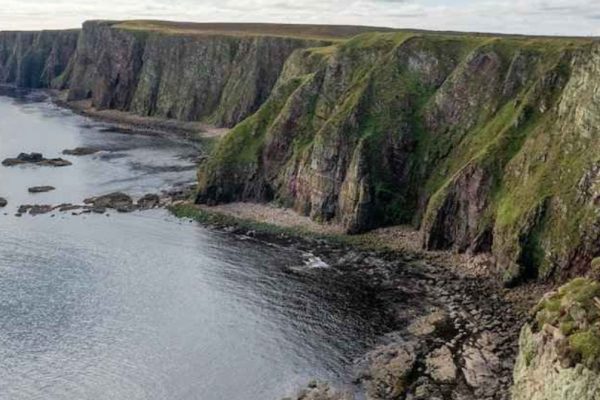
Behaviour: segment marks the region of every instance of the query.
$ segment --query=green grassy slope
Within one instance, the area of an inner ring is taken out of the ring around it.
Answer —
[[[507,283],[526,277],[549,277],[575,270],[600,251],[594,241],[598,234],[597,200],[598,124],[594,112],[599,106],[594,95],[600,75],[596,66],[598,47],[593,40],[566,38],[534,38],[404,32],[368,33],[325,47],[297,50],[288,61],[270,98],[257,113],[236,127],[221,142],[210,161],[199,171],[201,203],[240,200],[276,200],[318,220],[337,219],[352,233],[382,225],[411,223],[422,228],[425,247],[494,252],[506,274]],[[588,176],[585,191],[580,180]]]

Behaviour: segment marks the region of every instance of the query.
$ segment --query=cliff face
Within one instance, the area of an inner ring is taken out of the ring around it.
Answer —
[[[600,284],[591,280],[577,279],[545,297],[537,308],[535,321],[525,326],[522,330],[519,343],[520,349],[514,372],[513,400],[548,400],[581,399],[600,400],[600,325],[598,321],[600,313]]]
[[[328,47],[296,50],[289,58],[272,93],[260,110],[235,127],[219,144],[212,158],[199,169],[199,202],[214,203],[241,200],[275,200],[317,220],[342,222],[350,233],[385,225],[409,222],[421,228],[424,246],[431,249],[453,249],[459,251],[494,251],[508,284],[527,277],[565,276],[583,272],[592,257],[600,252],[599,184],[600,74],[600,45],[584,40],[505,38],[400,33],[368,34]]]
[[[29,87],[52,87],[68,90],[68,100],[89,99],[97,109],[115,109],[147,116],[199,121],[232,128],[199,171],[199,202],[216,203],[238,200],[277,201],[319,221],[338,221],[351,233],[386,225],[408,223],[420,228],[425,248],[494,253],[509,285],[523,278],[566,277],[581,274],[600,251],[600,97],[600,44],[591,40],[569,39],[520,38],[416,32],[372,32],[368,29],[348,27],[150,23],[144,20],[133,23],[90,21],[79,32],[0,33],[0,82]]]
[[[172,33],[161,31],[135,29],[112,22],[91,21],[84,24],[75,55],[67,73],[63,79],[62,87],[69,89],[68,101],[91,98],[93,106],[99,109],[115,109],[133,112],[140,115],[195,121],[202,120],[221,126],[232,126],[257,110],[269,95],[288,56],[297,48],[323,45],[322,41],[308,39],[257,35],[239,36],[214,34]]]
[[[75,50],[79,33],[78,30],[66,31],[16,32],[0,32],[0,84],[12,84],[22,87],[36,88],[49,87],[54,79],[60,76],[66,68]]]

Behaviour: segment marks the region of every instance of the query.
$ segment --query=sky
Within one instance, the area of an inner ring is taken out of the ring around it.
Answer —
[[[600,36],[600,0],[0,0],[0,30],[54,29],[79,27],[85,19],[156,19],[207,22],[255,22],[344,24],[382,26],[405,28],[554,35]]]

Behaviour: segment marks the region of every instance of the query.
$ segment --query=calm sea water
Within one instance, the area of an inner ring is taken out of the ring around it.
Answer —
[[[378,335],[383,323],[374,298],[356,282],[347,281],[330,269],[306,269],[303,255],[295,251],[208,231],[194,223],[178,220],[161,210],[124,214],[73,216],[66,214],[14,217],[18,204],[80,202],[83,198],[120,189],[136,196],[192,181],[195,173],[191,159],[198,153],[194,145],[184,142],[115,132],[105,126],[56,107],[38,93],[15,97],[0,97],[0,158],[12,157],[23,151],[39,151],[47,157],[59,157],[63,149],[89,145],[105,150],[89,157],[68,157],[74,166],[58,168],[28,166],[0,167],[0,196],[8,199],[10,205],[0,211],[0,399],[150,399],[261,400],[278,399],[295,391],[313,378],[327,379],[341,384],[349,382],[352,361]],[[35,185],[54,185],[57,191],[32,195],[26,189]]]

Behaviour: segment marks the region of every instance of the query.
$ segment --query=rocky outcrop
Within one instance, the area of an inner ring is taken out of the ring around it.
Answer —
[[[520,350],[514,372],[513,400],[556,400],[575,399],[596,400],[600,399],[600,286],[597,281],[579,278],[564,286],[556,292],[548,294],[537,307],[534,321],[523,327],[519,342]]]
[[[78,30],[64,31],[16,32],[0,32],[0,84],[13,84],[17,86],[31,88],[43,88],[50,87],[53,81],[63,73],[75,51],[79,34]]]

